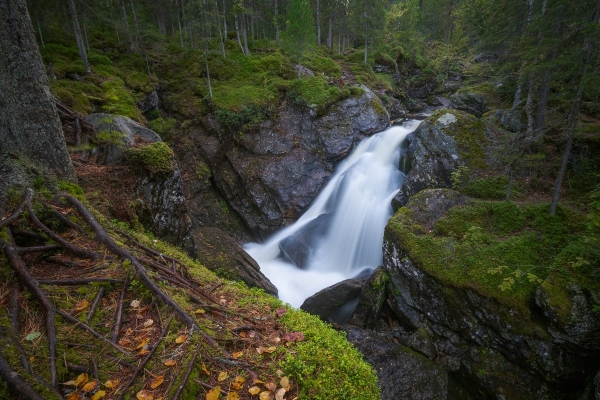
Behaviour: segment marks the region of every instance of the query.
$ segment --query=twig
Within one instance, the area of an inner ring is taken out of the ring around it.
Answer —
[[[188,380],[195,363],[195,361],[202,347],[202,343],[199,343],[193,356],[188,365],[188,366],[187,370],[172,399],[173,400],[178,400]]]
[[[73,317],[69,314],[62,311],[63,310],[55,309],[56,313],[57,313],[67,320],[71,322],[76,324],[81,328],[87,331],[95,337],[103,341],[112,347],[116,350],[125,355],[129,355],[128,351],[107,339],[102,335],[97,332],[86,324]]]
[[[118,304],[117,305],[117,309],[115,313],[115,322],[113,327],[113,331],[111,335],[111,342],[117,343],[120,332],[122,317],[122,313],[125,295],[129,284],[129,275],[127,275],[123,288],[120,295]]]
[[[26,189],[24,193],[21,201],[13,213],[8,217],[6,219],[0,220],[0,229],[7,225],[12,224],[20,215],[26,203],[30,201],[33,195],[33,189]]]
[[[94,377],[97,380],[95,381],[99,381],[98,368],[95,356],[92,356],[91,361],[92,365],[92,369]]]
[[[86,324],[89,325],[95,313],[95,311],[101,299],[104,292],[104,287],[100,287],[100,288],[97,294],[89,311],[86,320]]]
[[[169,326],[173,318],[174,317],[170,317],[164,327],[159,339],[155,345],[140,363],[136,369],[135,369],[126,385],[121,389],[120,388],[121,393],[117,399],[121,400],[127,391],[131,386],[134,382],[139,373],[144,370],[145,366],[154,354],[157,349],[158,349],[160,340],[164,339],[168,331]]]
[[[67,267],[76,267],[80,268],[85,267],[88,265],[85,263],[79,262],[79,261],[66,258],[59,256],[51,256],[46,259],[46,260],[54,263],[60,264]]]
[[[27,287],[28,289],[44,307],[46,315],[46,325],[48,340],[50,368],[51,383],[55,388],[57,385],[56,360],[56,331],[54,317],[54,305],[43,290],[38,286],[35,280],[30,274],[23,261],[14,248],[4,240],[0,239],[0,247],[2,247],[11,265],[17,274],[23,285]]]

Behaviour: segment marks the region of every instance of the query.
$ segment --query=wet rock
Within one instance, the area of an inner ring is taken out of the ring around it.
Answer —
[[[347,279],[320,291],[305,300],[300,308],[305,311],[318,316],[325,320],[344,305],[359,296],[365,279]]]
[[[368,277],[361,289],[359,299],[353,315],[348,323],[361,328],[372,329],[376,326],[380,317],[386,298],[386,290],[385,286],[389,278],[384,268],[380,266]]]
[[[407,348],[389,341],[374,333],[351,326],[345,328],[348,340],[355,345],[360,352],[364,355],[364,359],[372,365],[377,372],[381,389],[381,400],[437,400],[448,399],[449,380],[447,372],[440,366],[435,364],[423,356]]]
[[[373,71],[377,73],[390,73],[394,71],[389,67],[385,65],[379,64],[377,64],[377,63],[373,65]]]
[[[351,151],[358,142],[367,136],[385,129],[389,123],[389,116],[378,97],[363,85],[364,94],[345,99],[331,106],[324,114],[319,116],[312,108],[289,104],[282,108],[277,118],[263,122],[258,129],[248,131],[233,138],[228,136],[216,123],[205,120],[207,126],[203,134],[194,135],[194,140],[206,156],[212,172],[213,182],[228,203],[242,219],[251,232],[258,238],[262,238],[297,219],[307,208],[331,175],[335,168]]]
[[[311,255],[310,250],[316,242],[320,240],[327,232],[331,219],[332,213],[324,213],[308,223],[294,234],[287,237],[280,242],[279,246],[283,259],[293,264],[297,267],[302,269],[306,268]]]
[[[262,289],[268,293],[276,296],[278,292],[276,287],[271,283],[267,277],[263,275],[257,263],[237,242],[237,241],[219,229],[212,227],[203,227],[196,230],[193,236],[196,248],[198,260],[206,267],[229,279],[236,280],[241,280],[251,287],[257,287]]]
[[[391,120],[400,119],[406,117],[407,111],[401,101],[393,97],[385,97],[382,101],[386,110],[388,111]]]
[[[99,148],[92,150],[91,155],[96,155],[101,163],[106,164],[113,164],[122,161],[124,154],[124,149],[133,146],[138,141],[150,143],[161,141],[160,136],[155,132],[145,127],[128,117],[114,114],[98,113],[85,116],[84,120],[95,128],[97,134],[101,140]]]
[[[486,140],[486,126],[484,122],[466,113],[455,110],[438,110],[430,117],[425,120],[413,133],[408,136],[408,146],[407,157],[411,166],[401,188],[392,203],[395,208],[405,205],[410,197],[424,189],[431,188],[446,188],[451,187],[451,174],[462,166],[469,166],[472,170],[486,166],[487,157],[485,148]]]
[[[455,108],[473,115],[478,118],[479,118],[486,112],[490,110],[486,103],[485,99],[483,95],[479,93],[467,92],[461,92],[459,91],[451,96],[451,105]]]

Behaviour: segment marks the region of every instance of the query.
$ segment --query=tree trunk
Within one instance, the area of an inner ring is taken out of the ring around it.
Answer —
[[[127,45],[127,50],[131,50],[130,30],[128,20],[125,4],[124,0],[120,0],[119,6],[121,13],[121,18],[125,35],[125,37]]]
[[[279,34],[278,19],[278,0],[274,0],[274,16],[275,36],[275,41],[278,45],[280,40]]]
[[[39,30],[40,41],[42,45],[43,48],[45,48],[45,44],[44,41],[40,24],[39,19],[40,18],[37,18],[38,32]]]
[[[249,55],[248,43],[247,39],[246,16],[242,13],[241,15],[240,13],[241,25],[241,34],[243,46],[243,51],[245,55]]]
[[[364,45],[364,63],[366,66],[367,62],[368,44],[368,36],[367,31],[368,33],[368,26],[366,22],[365,24],[365,29],[364,36],[365,34]]]
[[[205,50],[204,54],[205,62],[207,77],[207,84],[208,86],[210,99],[212,100],[213,96],[211,81],[209,65],[208,60],[208,48],[206,44],[206,39],[204,39],[204,50]]]
[[[183,49],[184,46],[184,43],[182,26],[180,14],[179,9],[178,3],[176,0],[176,8],[178,25],[180,37],[180,45]]]
[[[132,0],[130,0],[130,7],[132,11],[132,15],[134,23],[135,43],[135,48],[137,51],[141,45],[142,47],[141,40],[141,39],[139,27],[135,10],[134,5]]]
[[[525,106],[525,110],[527,118],[527,124],[526,137],[529,141],[533,139],[534,128],[533,105],[533,99],[535,83],[533,77],[530,77],[528,81],[528,95],[527,100]]]
[[[242,45],[240,35],[240,31],[238,21],[238,16],[237,13],[234,17],[235,26],[236,32],[237,41],[242,53],[245,54],[244,48]]]
[[[49,178],[53,176],[65,180],[76,181],[76,176],[65,143],[61,124],[40,54],[25,0],[0,0],[0,94],[0,144],[0,215],[4,213],[8,189],[12,187],[21,188],[30,184],[34,178]]]
[[[226,41],[228,38],[227,18],[226,5],[226,4],[225,0],[223,0],[222,5],[223,3],[223,23],[224,29],[223,27],[224,33],[224,40]]]
[[[328,32],[327,45],[330,51],[334,50],[333,49],[333,24],[332,15],[329,15],[328,22]]]
[[[76,10],[74,0],[68,0],[69,8],[72,16],[73,24],[74,31],[79,53],[79,55],[83,62],[87,74],[91,72],[83,40],[79,24]]]
[[[317,44],[320,48],[321,44],[321,33],[320,14],[320,0],[317,0],[316,3],[316,15],[317,35]]]

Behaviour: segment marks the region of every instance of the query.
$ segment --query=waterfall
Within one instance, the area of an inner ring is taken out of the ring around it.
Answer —
[[[382,248],[384,228],[392,213],[391,201],[401,186],[404,175],[398,168],[402,143],[408,134],[415,130],[421,121],[410,121],[400,126],[393,126],[384,131],[364,139],[340,165],[307,211],[293,224],[276,233],[263,244],[249,243],[244,246],[247,252],[257,261],[262,271],[278,289],[280,299],[298,308],[307,297],[342,280],[369,273],[382,263]]]

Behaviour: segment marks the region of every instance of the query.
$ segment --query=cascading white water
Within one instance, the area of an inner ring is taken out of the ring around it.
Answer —
[[[247,252],[257,261],[262,271],[278,289],[280,299],[296,307],[300,306],[306,298],[322,289],[338,282],[358,275],[365,270],[371,270],[382,264],[382,247],[384,228],[392,212],[391,201],[400,188],[404,175],[398,170],[401,142],[419,125],[419,121],[410,121],[401,126],[393,126],[362,141],[350,155],[340,165],[327,184],[304,215],[294,224],[281,230],[263,244],[249,243],[244,246]],[[305,261],[302,269],[282,258],[288,246],[295,250],[300,247],[298,260]]]

